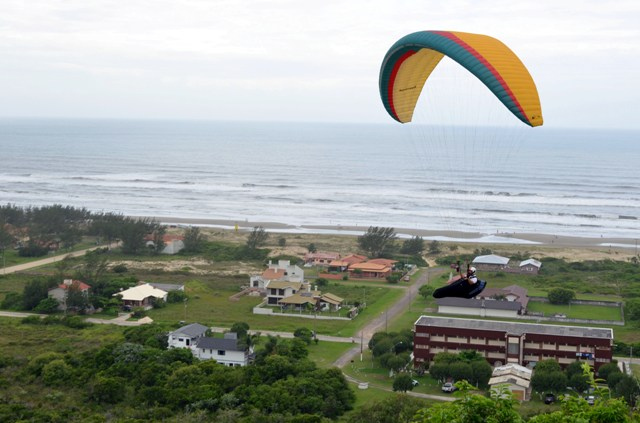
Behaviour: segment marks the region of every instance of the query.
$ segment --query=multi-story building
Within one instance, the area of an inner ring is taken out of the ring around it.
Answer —
[[[431,362],[436,354],[441,352],[458,353],[464,350],[475,350],[482,354],[493,367],[511,363],[531,367],[541,360],[556,359],[563,367],[577,360],[585,361],[597,371],[600,366],[610,362],[612,358],[613,330],[608,328],[598,328],[552,325],[472,319],[464,319],[426,316],[422,316],[415,322],[414,337],[414,362],[416,366],[426,362]]]

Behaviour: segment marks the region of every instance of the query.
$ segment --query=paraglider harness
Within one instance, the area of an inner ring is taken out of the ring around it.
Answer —
[[[486,281],[479,280],[474,284],[469,284],[470,270],[470,266],[468,262],[466,275],[463,275],[460,270],[460,261],[458,261],[455,268],[459,275],[459,279],[449,284],[434,291],[433,296],[435,298],[455,297],[468,299],[473,298],[482,292],[486,286]]]

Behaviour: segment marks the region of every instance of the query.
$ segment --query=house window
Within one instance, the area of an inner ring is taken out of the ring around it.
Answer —
[[[224,356],[226,353],[226,351],[224,350],[218,350],[218,355],[220,356]]]
[[[184,339],[182,338],[178,338],[179,343],[180,342],[184,342]]]
[[[190,339],[186,339],[186,345],[189,346],[190,344]]]

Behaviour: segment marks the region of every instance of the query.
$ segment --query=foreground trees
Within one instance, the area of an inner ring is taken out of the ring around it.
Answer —
[[[305,357],[308,353],[305,342],[299,339],[283,339],[270,337],[265,348],[258,353],[255,363],[246,367],[227,367],[212,361],[195,360],[190,351],[182,349],[164,349],[167,328],[155,325],[126,328],[124,342],[116,342],[80,353],[75,351],[41,353],[27,361],[6,357],[14,365],[5,368],[0,364],[5,380],[20,380],[21,389],[36,392],[52,388],[63,401],[52,401],[44,395],[36,396],[30,395],[28,402],[17,401],[18,395],[12,395],[12,401],[0,401],[0,422],[30,421],[106,421],[186,421],[277,422],[323,422],[336,419],[352,408],[355,397],[340,369],[320,369]],[[36,318],[32,324],[37,325],[43,324]],[[231,415],[236,417],[226,420]]]

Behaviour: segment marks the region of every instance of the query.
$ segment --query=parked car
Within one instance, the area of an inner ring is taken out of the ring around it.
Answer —
[[[551,393],[547,393],[544,398],[544,403],[546,404],[550,404],[556,401],[556,399],[555,395]]]
[[[418,381],[414,379],[412,379],[412,386],[414,386],[414,387],[419,385],[419,381]]]
[[[457,390],[457,389],[453,383],[446,382],[442,387],[441,390],[446,393],[451,393]]]
[[[594,405],[595,401],[595,396],[591,395],[589,395],[585,397],[586,400],[589,405]]]

